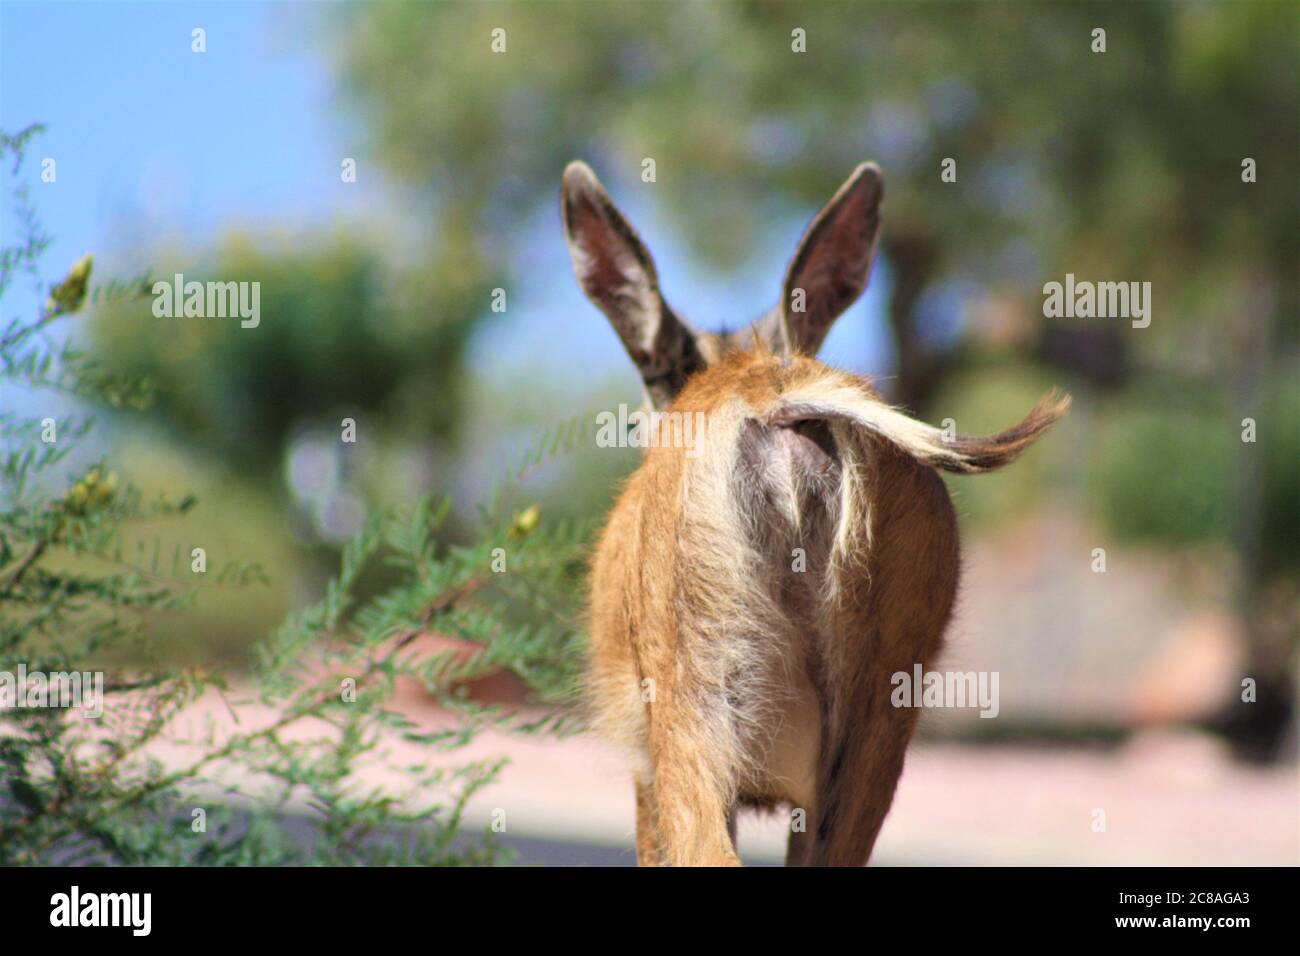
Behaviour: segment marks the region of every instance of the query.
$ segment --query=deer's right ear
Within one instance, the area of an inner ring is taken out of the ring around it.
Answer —
[[[660,292],[654,262],[628,222],[620,214],[588,165],[574,160],[564,171],[562,189],[562,213],[566,238],[575,273],[587,296],[606,314],[639,371],[655,408],[665,408],[692,373],[704,366],[693,332],[671,311]]]
[[[809,226],[788,269],[784,287],[782,310],[776,317],[787,324],[783,334],[789,347],[815,356],[833,322],[866,290],[880,232],[883,182],[879,167],[872,163],[863,163],[858,166]]]

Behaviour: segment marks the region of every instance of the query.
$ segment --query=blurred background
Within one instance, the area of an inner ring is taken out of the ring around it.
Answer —
[[[578,156],[592,164],[654,253],[668,300],[700,328],[737,328],[769,308],[803,227],[860,160],[877,160],[888,185],[883,249],[868,293],[837,324],[821,357],[876,378],[888,396],[928,420],[978,434],[1014,423],[1053,384],[1074,394],[1072,414],[1018,465],[992,478],[950,480],[967,547],[964,589],[944,668],[1000,672],[1000,714],[928,713],[876,857],[883,863],[1297,863],[1296,650],[1300,602],[1300,284],[1300,18],[1288,3],[968,4],[557,3],[197,4],[5,4],[0,13],[0,126],[48,125],[26,168],[56,269],[94,251],[97,277],[260,281],[262,321],[154,318],[149,302],[98,306],[69,331],[113,370],[153,382],[154,406],[107,420],[100,448],[145,488],[198,494],[203,503],[184,532],[218,558],[261,562],[271,581],[239,599],[203,600],[157,635],[150,654],[225,666],[237,681],[250,647],[293,608],[319,595],[342,545],[374,509],[440,487],[457,496],[447,538],[466,533],[477,499],[546,426],[640,400],[639,382],[613,332],[576,287],[562,238],[556,193],[563,164]],[[630,862],[631,791],[618,758],[587,738],[524,741],[489,735],[473,745],[515,760],[477,813],[513,799],[526,857],[561,862]],[[547,465],[521,493],[546,517],[598,520],[637,453],[591,446]],[[1119,319],[1044,318],[1043,285],[1077,279],[1152,283],[1150,327]],[[778,854],[780,820],[742,824],[742,851],[758,862]],[[337,439],[340,419],[355,418],[363,454],[347,454]],[[507,674],[479,693],[530,706]],[[44,288],[16,289],[10,311],[34,313]],[[11,391],[0,395],[5,410],[50,400]],[[57,181],[40,182],[41,159],[56,159]]]

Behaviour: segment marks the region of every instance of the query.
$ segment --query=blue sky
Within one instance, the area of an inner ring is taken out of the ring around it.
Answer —
[[[49,128],[34,144],[24,168],[41,221],[54,240],[43,264],[50,278],[88,251],[96,252],[97,278],[129,276],[151,268],[158,253],[182,263],[230,230],[305,236],[340,222],[365,224],[388,233],[383,217],[400,215],[402,204],[375,175],[348,186],[339,181],[340,158],[364,155],[358,136],[365,118],[340,114],[335,82],[325,55],[319,5],[284,3],[224,3],[214,4],[7,2],[0,4],[0,125],[9,132],[40,121]],[[491,362],[508,368],[537,363],[543,371],[581,368],[584,375],[627,367],[619,345],[595,309],[584,303],[570,273],[555,211],[545,209],[532,219],[521,249],[518,287],[507,315],[487,325],[472,360],[489,375]],[[706,327],[760,312],[773,302],[803,221],[782,224],[740,272],[722,277],[697,269],[653,210],[628,203],[628,211],[650,243],[671,302]],[[848,367],[876,371],[886,364],[888,349],[881,312],[888,275],[878,268],[871,292],[836,326],[822,357]],[[4,319],[34,314],[39,292],[16,287],[5,304]],[[41,160],[49,156],[57,161],[57,183],[40,183]],[[206,30],[207,53],[191,52],[191,30]],[[13,222],[6,208],[0,223],[7,238]]]
[[[90,249],[117,268],[149,267],[149,247],[176,244],[199,248],[225,228],[245,224],[302,226],[365,208],[365,191],[336,189],[340,148],[345,136],[333,119],[330,76],[303,38],[312,10],[291,4],[5,3],[0,6],[0,121],[8,131],[43,121],[48,131],[35,143],[26,166],[40,217],[54,238],[46,266],[55,271]],[[39,182],[40,160],[55,158],[58,178],[54,185]],[[191,53],[191,30],[198,25],[207,30],[207,53]]]

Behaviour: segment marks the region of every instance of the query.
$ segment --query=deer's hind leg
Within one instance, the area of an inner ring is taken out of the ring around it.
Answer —
[[[850,691],[840,704],[851,716],[836,726],[828,726],[822,746],[813,826],[807,834],[792,834],[787,859],[793,865],[834,866],[861,866],[866,864],[891,804],[904,761],[905,752],[919,716],[912,708],[894,708],[889,704],[888,685],[882,689],[868,685]]]
[[[724,741],[709,730],[711,724],[705,715],[660,704],[652,705],[649,736],[654,775],[652,797],[662,862],[674,866],[727,866],[740,865],[728,827],[735,790],[733,758]]]
[[[937,605],[937,614],[932,620],[914,619],[904,624],[892,619],[869,629],[869,638],[841,663],[842,669],[823,695],[823,729],[819,750],[814,820],[807,860],[810,865],[859,866],[866,864],[892,802],[907,748],[921,715],[916,707],[894,705],[894,673],[912,673],[916,663],[928,669],[938,652],[952,599]]]

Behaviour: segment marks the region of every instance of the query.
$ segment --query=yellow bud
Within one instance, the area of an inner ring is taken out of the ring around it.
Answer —
[[[64,502],[65,509],[70,513],[80,515],[92,508],[103,506],[112,500],[117,489],[118,481],[114,474],[104,472],[99,466],[89,470],[80,480],[76,481],[65,497]]]
[[[540,520],[540,508],[538,504],[533,504],[523,511],[515,514],[510,534],[516,537],[523,537],[535,530]]]
[[[87,254],[73,265],[65,279],[52,289],[46,303],[46,310],[55,314],[71,313],[77,311],[83,303],[86,296],[88,282],[93,266],[93,257]]]
[[[85,282],[89,277],[91,273],[93,265],[93,255],[88,254],[84,256],[73,265],[68,274],[68,278],[81,282]]]

